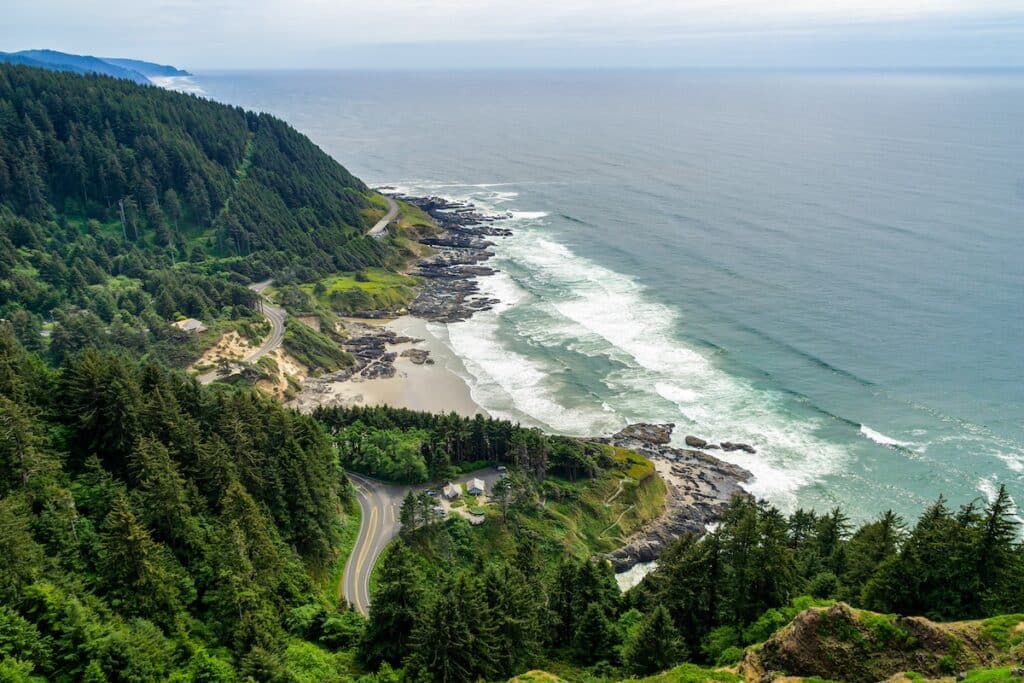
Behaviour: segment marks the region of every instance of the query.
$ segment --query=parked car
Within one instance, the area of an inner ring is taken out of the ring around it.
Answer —
[[[498,465],[495,469],[499,472],[505,472],[507,471],[507,467],[503,465]]]

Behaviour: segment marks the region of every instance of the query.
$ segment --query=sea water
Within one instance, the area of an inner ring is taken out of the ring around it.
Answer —
[[[495,309],[437,331],[463,359],[474,399],[492,414],[567,434],[606,434],[634,421],[675,422],[678,435],[750,443],[758,453],[724,455],[756,474],[749,489],[784,509],[842,507],[858,522],[891,508],[911,519],[942,493],[954,504],[991,499],[1000,483],[1024,504],[1024,74],[1017,72],[844,73],[612,72],[338,72],[200,73],[194,81],[215,99],[280,114],[368,183],[469,201],[504,215],[516,234],[495,244],[497,275],[480,281],[483,292],[502,301]]]

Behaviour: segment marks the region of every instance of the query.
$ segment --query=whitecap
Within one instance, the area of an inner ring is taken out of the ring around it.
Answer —
[[[822,424],[815,418],[790,413],[784,398],[725,372],[697,349],[678,337],[682,321],[677,311],[653,300],[636,280],[581,257],[531,221],[519,219],[510,238],[495,241],[493,264],[500,272],[479,280],[481,294],[499,299],[502,303],[465,321],[448,326],[447,342],[463,361],[472,396],[490,414],[575,435],[610,433],[628,422],[689,419],[691,432],[713,441],[740,441],[755,446],[757,455],[738,452],[720,454],[755,474],[747,490],[787,510],[798,506],[797,492],[842,469],[850,454],[845,449],[816,435]],[[557,359],[558,346],[580,351],[589,357],[605,356],[613,367],[602,380],[611,395],[593,399],[564,390],[566,368]],[[446,191],[442,196],[494,209],[493,193],[463,186],[463,192]],[[679,446],[686,433],[679,430],[673,438]],[[421,184],[420,194],[437,192]]]
[[[625,592],[640,584],[644,577],[656,569],[658,565],[656,561],[638,563],[629,569],[618,573],[614,576],[621,592]]]
[[[862,424],[860,427],[859,432],[868,439],[880,445],[909,449],[916,445],[912,443],[898,440],[874,430],[867,426]]]
[[[511,219],[519,221],[538,220],[547,217],[550,213],[543,211],[511,211],[509,214]]]

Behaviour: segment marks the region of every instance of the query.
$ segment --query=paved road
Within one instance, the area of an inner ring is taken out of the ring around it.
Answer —
[[[266,298],[262,297],[262,293],[273,281],[268,279],[262,282],[251,284],[248,288],[261,295],[262,312],[264,316],[271,324],[271,332],[260,347],[244,358],[241,361],[249,364],[254,363],[266,354],[281,346],[285,331],[285,322],[286,312],[281,308],[270,303]],[[208,384],[221,377],[219,368],[210,371],[199,376],[198,379],[201,384]]]
[[[342,591],[346,600],[361,614],[368,615],[370,606],[369,579],[374,565],[387,544],[398,534],[401,525],[399,519],[401,505],[409,490],[421,491],[431,488],[440,489],[440,484],[425,484],[414,486],[388,484],[354,473],[346,472],[356,487],[358,500],[362,515],[360,530],[351,554],[345,568],[342,581]],[[461,483],[475,477],[484,479],[488,491],[502,475],[496,468],[488,468],[452,480]]]
[[[387,195],[382,195],[386,200],[389,206],[389,210],[370,230],[368,234],[373,237],[379,239],[386,235],[388,225],[397,216],[399,209],[397,202],[391,197]]]

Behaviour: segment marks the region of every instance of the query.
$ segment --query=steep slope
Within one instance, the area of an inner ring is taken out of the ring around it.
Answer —
[[[104,62],[137,72],[147,77],[158,77],[191,76],[189,72],[172,66],[153,63],[135,59],[115,58],[102,58]]]
[[[165,329],[176,318],[193,317],[209,323],[227,319],[261,321],[254,309],[258,298],[244,286],[253,281],[302,282],[331,273],[387,264],[391,252],[389,240],[375,240],[363,234],[377,216],[365,185],[301,134],[275,117],[126,81],[0,64],[0,316],[12,320],[23,344],[39,350],[47,337],[54,360],[89,345],[146,353],[160,346],[159,356],[180,365],[199,356],[189,336]]]
[[[2,61],[58,71],[64,71],[81,74],[98,74],[131,81],[136,83],[145,84],[150,82],[145,74],[129,66],[113,63],[107,60],[91,56],[69,54],[51,50],[27,50],[15,53],[6,53],[0,54],[0,61]]]
[[[268,681],[325,680],[320,676],[300,677],[310,658],[332,660],[340,638],[321,635],[320,625],[346,618],[335,602],[324,598],[315,580],[340,552],[339,532],[348,491],[326,433],[314,420],[291,412],[251,391],[215,392],[154,364],[143,366],[89,350],[52,372],[18,346],[6,322],[0,326],[0,681]]]

